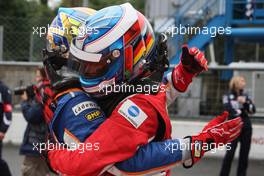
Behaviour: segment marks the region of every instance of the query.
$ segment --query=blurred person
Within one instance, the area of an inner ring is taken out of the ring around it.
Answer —
[[[22,176],[43,176],[49,174],[49,170],[47,165],[43,159],[40,156],[38,149],[34,147],[36,144],[40,145],[46,142],[46,138],[47,132],[47,128],[44,116],[43,109],[42,101],[43,85],[46,81],[46,77],[45,72],[43,68],[37,68],[35,77],[36,85],[34,85],[34,92],[35,96],[31,98],[26,91],[21,96],[22,101],[21,106],[23,115],[28,124],[25,131],[23,140],[22,144],[20,148],[20,154],[25,155],[25,157],[22,166]]]
[[[47,124],[49,124],[53,116],[53,108],[52,103],[54,95],[51,84],[50,85],[50,80],[48,80],[46,73],[44,68],[40,67],[36,70],[36,76],[35,81],[37,82],[36,89],[36,98],[42,105],[43,116],[46,123]]]
[[[248,157],[250,149],[252,132],[252,126],[251,121],[248,114],[254,114],[256,110],[255,109],[255,105],[251,99],[244,91],[246,84],[245,78],[242,76],[234,76],[231,80],[229,86],[230,92],[223,97],[223,101],[224,107],[230,114],[229,118],[232,119],[237,117],[241,117],[243,121],[243,126],[242,131],[239,137],[230,144],[231,148],[230,150],[227,150],[222,165],[220,176],[228,176],[230,172],[232,162],[236,149],[238,142],[241,143],[239,155],[239,162],[237,172],[237,176],[245,176],[248,164]]]
[[[0,172],[2,176],[10,176],[11,174],[10,170],[7,164],[2,158],[2,142],[9,127],[11,123],[12,116],[11,93],[8,87],[5,85],[0,81]]]

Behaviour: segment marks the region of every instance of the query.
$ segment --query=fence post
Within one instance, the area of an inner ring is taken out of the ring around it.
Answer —
[[[2,26],[0,26],[0,61],[3,61],[3,43],[4,31],[4,27]]]
[[[32,32],[30,32],[30,43],[29,48],[30,46],[29,51],[29,61],[32,61],[33,59],[33,47],[34,47],[33,43],[34,45],[33,36]]]

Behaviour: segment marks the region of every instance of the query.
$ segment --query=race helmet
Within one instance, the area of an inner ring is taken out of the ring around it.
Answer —
[[[107,7],[98,11],[93,15],[89,17],[87,21],[79,28],[78,36],[72,40],[72,44],[70,46],[69,67],[77,70],[80,77],[80,82],[83,89],[91,95],[98,96],[105,93],[101,91],[109,86],[127,83],[139,77],[144,73],[144,66],[152,60],[154,54],[155,38],[152,27],[144,15],[132,7],[130,3],[126,3],[121,5]]]
[[[74,8],[59,8],[57,16],[53,20],[48,29],[47,38],[47,45],[45,49],[43,49],[43,53],[44,61],[43,60],[44,67],[49,79],[51,82],[54,89],[60,89],[63,87],[67,87],[66,84],[79,83],[79,80],[74,77],[70,71],[66,69],[67,63],[68,53],[69,47],[71,43],[72,38],[78,36],[78,29],[86,20],[89,16],[93,15],[96,11],[92,9],[88,8],[80,7]]]
[[[48,27],[48,31],[46,39],[47,39],[47,48],[49,51],[58,49],[62,47],[66,50],[68,50],[71,43],[72,38],[77,36],[78,34],[78,29],[81,25],[81,24],[85,22],[88,17],[92,15],[96,12],[96,10],[89,8],[82,7],[70,8],[64,8],[62,7],[58,9],[58,13],[56,17],[54,18],[52,22]]]

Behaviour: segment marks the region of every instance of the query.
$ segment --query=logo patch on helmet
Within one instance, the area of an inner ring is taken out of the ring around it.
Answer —
[[[147,118],[148,117],[143,110],[140,109],[135,103],[130,100],[126,100],[121,106],[118,111],[119,115],[120,114],[127,120],[136,128],[138,128]]]

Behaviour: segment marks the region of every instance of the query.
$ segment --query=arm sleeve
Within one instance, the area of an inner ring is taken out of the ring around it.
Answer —
[[[123,102],[114,110],[112,114],[90,137],[85,140],[84,145],[89,144],[98,144],[98,150],[86,150],[81,153],[78,150],[70,151],[66,149],[62,150],[55,150],[49,151],[48,156],[51,167],[56,171],[64,174],[73,175],[99,175],[109,168],[115,163],[128,159],[134,155],[139,147],[147,143],[149,139],[155,136],[158,126],[158,122],[157,113],[154,107],[143,99],[133,96]],[[134,119],[131,117],[135,115]]]
[[[143,146],[139,148],[136,154],[131,158],[127,160],[117,163],[113,167],[108,170],[111,173],[115,175],[139,175],[152,174],[160,172],[167,170],[180,163],[191,158],[190,152],[187,148],[183,139],[174,139],[172,140],[168,140],[160,142],[153,142]]]
[[[37,101],[33,101],[31,105],[28,101],[23,101],[25,102],[22,102],[21,106],[23,115],[26,121],[32,123],[36,124],[41,122],[43,119],[43,111],[42,106],[41,104],[36,102]]]
[[[12,99],[10,90],[8,88],[4,88],[6,89],[3,89],[2,97],[3,101],[3,120],[0,127],[0,131],[4,133],[6,133],[6,132],[11,124],[12,118]]]

